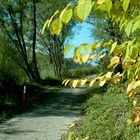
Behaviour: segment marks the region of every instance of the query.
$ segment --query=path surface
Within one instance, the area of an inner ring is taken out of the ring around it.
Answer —
[[[81,92],[84,94],[85,90],[80,88],[76,89],[62,88],[61,90],[57,91],[59,95],[60,96],[57,96],[53,102],[32,112],[27,113],[17,116],[14,118],[0,125],[0,140],[58,140],[60,139],[62,134],[67,130],[69,124],[78,119],[81,117],[80,113],[79,104],[78,105],[77,100],[79,97]]]

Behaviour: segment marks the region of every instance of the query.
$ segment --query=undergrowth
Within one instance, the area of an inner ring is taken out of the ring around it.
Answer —
[[[140,138],[140,133],[136,131],[137,130],[133,128],[137,126],[129,126],[127,123],[127,118],[128,120],[130,114],[128,114],[128,113],[131,108],[131,107],[127,98],[125,94],[125,84],[120,84],[122,85],[115,85],[107,86],[103,88],[97,88],[96,86],[91,89],[89,89],[88,98],[84,104],[82,105],[82,109],[85,115],[80,121],[75,122],[75,125],[72,125],[72,127],[70,127],[69,134],[62,138],[62,140],[67,140],[69,136],[70,137],[72,137],[68,140],[139,140]]]

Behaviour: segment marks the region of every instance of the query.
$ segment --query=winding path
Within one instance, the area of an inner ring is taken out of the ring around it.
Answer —
[[[78,103],[78,99],[80,99],[83,94],[80,94],[85,92],[85,89],[80,88],[74,89],[67,88],[63,88],[58,91],[57,92],[58,96],[55,99],[55,100],[45,106],[38,109],[32,112],[27,113],[17,116],[14,118],[0,125],[0,140],[58,140],[60,139],[62,134],[66,132],[69,124],[70,124],[81,117],[80,110],[80,104]]]

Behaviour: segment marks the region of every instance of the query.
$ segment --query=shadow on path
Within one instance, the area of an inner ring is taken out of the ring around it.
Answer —
[[[49,93],[54,94],[55,92],[55,97],[49,102],[45,103],[47,104],[32,112],[26,113],[25,113],[14,118],[0,125],[0,140],[59,140],[62,134],[67,130],[67,126],[74,121],[80,118],[81,117],[80,110],[80,104],[83,99],[85,95],[85,93],[84,95],[85,89],[80,88],[74,89],[66,88],[56,89],[50,88],[47,90],[43,90],[44,94],[48,94]]]

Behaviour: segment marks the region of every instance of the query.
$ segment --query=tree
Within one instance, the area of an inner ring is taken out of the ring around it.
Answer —
[[[43,52],[45,51],[49,56],[50,62],[54,67],[54,72],[57,78],[60,78],[66,75],[67,73],[67,71],[64,59],[64,50],[66,38],[69,37],[73,36],[74,33],[72,31],[73,26],[77,23],[74,21],[72,21],[68,26],[63,28],[62,31],[59,36],[55,36],[51,35],[49,31],[47,30],[44,35],[41,39],[40,41],[43,47]],[[37,25],[41,25],[40,28],[42,28],[42,24],[43,25],[46,18],[51,17],[52,13],[53,13],[57,10],[61,10],[60,11],[68,4],[68,1],[67,0],[63,0],[59,1],[53,0],[49,2],[42,0],[40,3],[38,8],[41,9],[38,14],[41,16],[41,19],[38,20],[39,24]],[[48,12],[46,12],[46,9],[48,9]],[[41,5],[45,5],[44,7]],[[40,14],[45,13],[42,15]],[[42,7],[44,8],[39,8]]]
[[[15,49],[11,47],[9,43],[5,39],[2,33],[0,31],[0,45],[1,43],[0,48],[0,81],[8,82],[9,83],[14,84],[18,83],[21,78],[25,76],[25,73],[24,72],[19,66],[16,62],[17,61],[13,60],[14,58],[17,59],[17,58],[20,59],[18,56],[18,54]],[[22,63],[22,60],[19,61]]]
[[[36,16],[36,2],[37,1],[33,0],[29,2],[25,0],[26,1],[15,1],[11,2],[3,1],[0,6],[1,7],[0,16],[1,16],[0,21],[0,26],[1,26],[3,31],[7,36],[7,40],[11,42],[14,46],[13,47],[17,49],[17,51],[22,59],[24,60],[23,64],[21,64],[18,62],[21,67],[26,73],[30,79],[31,80],[36,80],[36,81],[40,80],[40,76],[38,71],[36,59],[36,52],[35,54],[36,46],[36,38],[37,34],[36,27],[37,29]],[[32,53],[32,57],[30,59],[29,56],[29,49],[30,49]]]
[[[75,61],[80,63],[84,63],[91,59],[95,58],[95,56],[99,58],[103,58],[103,55],[99,55],[87,54],[88,50],[95,50],[101,46],[102,46],[109,49],[110,60],[110,64],[108,66],[109,70],[106,74],[102,74],[95,78],[91,80],[90,85],[91,86],[97,81],[99,81],[99,86],[102,86],[108,81],[115,83],[117,83],[121,82],[123,78],[127,75],[127,80],[129,84],[127,88],[127,94],[128,98],[132,99],[133,105],[131,116],[131,119],[127,121],[131,124],[136,125],[139,130],[140,130],[140,118],[139,114],[140,112],[140,108],[139,103],[140,97],[136,89],[140,87],[140,58],[139,51],[140,37],[139,39],[140,31],[140,15],[139,17],[140,9],[140,4],[139,0],[121,0],[123,1],[115,0],[97,0],[93,1],[89,0],[79,0],[77,4],[73,4],[73,6],[68,5],[65,9],[65,13],[63,10],[60,14],[61,15],[65,15],[68,11],[70,7],[74,12],[74,16],[77,21],[82,22],[86,20],[92,10],[103,13],[107,19],[108,18],[113,24],[113,26],[116,25],[126,34],[127,38],[124,42],[116,42],[119,40],[112,41],[102,42],[91,44],[83,44],[76,48],[74,54],[74,59]],[[52,24],[56,21],[61,24],[67,22],[67,19],[73,18],[68,15],[61,18],[63,16],[59,16],[55,19],[49,19],[48,21],[52,23],[47,27],[49,28],[52,35],[59,35],[60,32],[62,28],[63,27],[58,25],[60,24]],[[123,73],[119,73],[115,74],[113,70],[116,66],[121,64],[124,70]],[[75,79],[77,80],[72,80],[72,87],[76,87],[80,82],[82,84],[87,82],[87,80],[79,80]],[[69,83],[71,81],[69,80],[64,80],[65,85]],[[82,50],[86,50],[86,55],[84,52],[84,55]],[[51,30],[55,28],[56,28],[57,26],[57,30]]]

